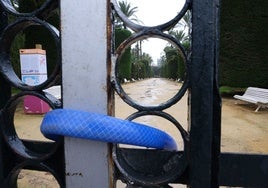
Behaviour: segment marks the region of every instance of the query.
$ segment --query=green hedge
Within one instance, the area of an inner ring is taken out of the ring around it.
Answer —
[[[268,88],[268,21],[268,0],[222,0],[221,5],[220,32],[220,85],[226,85],[234,87],[247,87],[252,86]]]
[[[121,81],[125,78],[127,79],[131,79],[131,66],[132,68],[131,61],[131,49],[129,46],[124,52],[121,57],[119,61],[119,65],[118,76]],[[116,28],[115,31],[115,48],[116,48],[126,39],[130,36],[131,36],[131,32],[129,30],[121,28]]]

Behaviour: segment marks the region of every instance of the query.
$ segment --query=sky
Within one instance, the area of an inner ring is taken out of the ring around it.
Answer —
[[[127,0],[131,5],[131,7],[138,7],[136,12],[135,15],[137,16],[138,20],[142,20],[142,25],[151,26],[162,24],[170,20],[176,16],[177,14],[182,8],[185,2],[185,0]],[[142,46],[143,52],[145,52],[151,55],[153,59],[153,63],[156,64],[161,55],[160,55],[164,48],[168,42],[164,40],[156,38],[155,38],[150,39],[146,40],[148,41],[144,41]]]

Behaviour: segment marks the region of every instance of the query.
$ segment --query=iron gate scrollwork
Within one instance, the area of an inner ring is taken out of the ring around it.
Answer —
[[[182,9],[172,20],[159,25],[150,27],[137,24],[128,19],[119,8],[116,0],[111,0],[108,9],[135,32],[116,49],[111,48],[112,57],[111,84],[113,88],[126,103],[137,110],[126,119],[131,120],[148,115],[161,117],[172,123],[179,131],[183,141],[183,151],[165,151],[122,148],[114,144],[112,153],[115,164],[115,178],[126,182],[129,187],[168,187],[170,183],[177,183],[186,184],[192,187],[206,187],[233,186],[256,187],[267,187],[268,165],[268,155],[263,155],[224,153],[220,153],[220,137],[221,101],[218,90],[219,19],[219,0],[204,1],[200,0],[186,0]],[[63,140],[56,142],[35,141],[18,138],[14,124],[14,115],[18,102],[26,95],[36,96],[49,104],[52,109],[63,107],[60,101],[42,90],[59,82],[61,75],[61,54],[59,33],[56,28],[47,22],[47,16],[54,10],[59,8],[59,1],[47,0],[37,9],[28,13],[21,13],[16,10],[11,0],[1,0],[0,9],[0,120],[1,131],[0,138],[0,187],[17,187],[18,176],[21,169],[27,169],[48,172],[52,174],[60,187],[65,187],[65,172]],[[118,62],[125,49],[137,41],[148,38],[158,38],[168,41],[180,51],[186,65],[186,78],[181,88],[174,97],[156,106],[149,106],[138,104],[124,91],[118,78]],[[45,28],[53,38],[57,53],[57,59],[52,72],[44,83],[34,86],[30,86],[22,82],[14,71],[10,57],[12,42],[18,33],[33,25]],[[187,10],[192,12],[192,39],[191,44],[192,51],[191,56],[187,56],[183,47],[177,40],[164,32],[177,24]],[[191,95],[189,103],[190,111],[190,131],[184,130],[177,119],[163,111],[179,101],[188,89]],[[18,89],[18,93],[13,95],[10,93],[12,88]],[[10,15],[15,19],[9,20]]]
[[[216,0],[207,2],[194,0],[190,1],[186,1],[184,6],[175,18],[163,24],[151,27],[143,26],[133,22],[129,19],[120,11],[116,0],[112,0],[114,14],[117,14],[127,27],[135,32],[119,46],[115,52],[115,59],[113,63],[112,77],[111,81],[117,93],[126,103],[138,110],[127,119],[132,120],[138,117],[154,114],[155,115],[163,115],[166,119],[169,114],[162,114],[164,109],[176,103],[184,93],[187,88],[190,93],[190,129],[189,134],[184,130],[180,130],[184,140],[184,150],[176,153],[169,152],[147,151],[127,149],[114,146],[113,156],[120,172],[119,178],[130,185],[143,186],[168,186],[167,184],[171,182],[186,184],[192,187],[214,187],[225,186],[258,187],[268,187],[266,179],[268,172],[267,168],[268,164],[267,155],[224,153],[220,153],[221,125],[221,98],[219,92],[218,83],[219,65],[218,61],[219,53],[219,21],[220,1]],[[191,10],[192,16],[191,57],[185,57],[187,79],[182,87],[175,97],[168,101],[157,106],[143,106],[138,104],[129,97],[123,90],[117,77],[117,68],[122,51],[138,40],[150,38],[154,37],[164,39],[172,43],[184,53],[184,50],[179,43],[163,32],[168,30],[180,20],[187,10]],[[166,170],[162,170],[170,164],[173,167]],[[151,161],[138,159],[144,158],[154,159]],[[148,169],[148,162],[153,171]]]
[[[168,186],[169,182],[173,182],[185,172],[188,162],[189,137],[188,133],[174,117],[164,111],[164,110],[177,103],[184,95],[189,87],[189,78],[188,74],[189,58],[186,54],[185,50],[178,40],[165,32],[176,25],[190,8],[191,4],[191,1],[186,1],[181,11],[171,20],[165,23],[155,26],[150,27],[137,24],[126,17],[119,7],[116,0],[112,1],[113,17],[118,16],[128,28],[129,28],[135,32],[122,43],[118,47],[115,52],[112,64],[111,82],[115,90],[122,100],[137,110],[137,112],[131,115],[126,119],[133,120],[140,117],[148,116],[148,115],[161,117],[173,123],[180,133],[183,141],[183,150],[179,152],[168,152],[148,150],[139,150],[122,148],[118,146],[114,146],[113,153],[113,157],[118,168],[122,175],[118,178],[132,186]],[[185,79],[181,87],[178,91],[176,95],[164,102],[158,105],[143,105],[132,99],[123,89],[119,77],[119,67],[120,59],[126,49],[139,40],[149,39],[150,38],[158,38],[170,42],[182,55],[186,68],[185,75]]]
[[[50,173],[55,179],[58,185],[65,188],[64,171],[64,167],[63,144],[62,140],[58,142],[48,142],[44,141],[23,139],[18,136],[16,128],[14,124],[14,118],[18,103],[26,96],[34,96],[46,102],[53,109],[61,107],[61,102],[49,93],[42,91],[60,81],[61,60],[60,55],[60,43],[59,32],[56,28],[46,21],[50,12],[58,8],[58,2],[49,0],[44,2],[39,8],[31,12],[22,13],[17,10],[14,5],[14,1],[2,0],[0,6],[1,21],[0,54],[0,70],[1,74],[0,79],[1,95],[1,113],[0,117],[1,131],[1,158],[1,164],[0,187],[16,187],[21,170],[25,170],[42,171]],[[55,51],[57,55],[53,71],[43,83],[36,85],[28,85],[24,83],[15,72],[11,60],[11,51],[12,45],[16,37],[19,33],[32,26],[41,27],[45,29],[51,36],[56,47]],[[17,94],[11,94],[11,87],[18,91]]]

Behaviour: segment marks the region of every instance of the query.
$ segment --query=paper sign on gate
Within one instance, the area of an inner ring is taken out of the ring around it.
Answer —
[[[41,84],[47,80],[47,76],[46,74],[44,75],[29,75],[31,74],[25,75],[25,74],[21,76],[22,78],[22,82],[26,83],[28,85],[33,86]]]
[[[46,55],[46,51],[41,49],[20,49],[20,56],[21,72],[22,76],[24,74],[47,74]]]

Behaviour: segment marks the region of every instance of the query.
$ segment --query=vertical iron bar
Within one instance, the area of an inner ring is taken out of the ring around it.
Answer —
[[[107,0],[97,0],[87,1],[79,0],[74,2],[73,0],[65,0],[61,2],[61,17],[62,51],[63,104],[64,108],[69,108],[107,114],[107,41]],[[65,150],[66,172],[66,188],[79,187],[99,187],[108,188],[111,182],[109,174],[109,168],[108,164],[109,158],[109,151],[108,144],[101,142],[65,137]]]
[[[0,109],[2,109],[4,105],[5,105],[7,101],[11,96],[11,88],[9,84],[6,81],[0,73]],[[4,11],[0,5],[0,35],[6,26],[7,26],[8,22],[8,18],[6,12],[4,12]],[[2,63],[1,61],[0,63]]]
[[[11,96],[11,88],[10,86],[3,77],[1,73],[0,76],[0,110],[2,109],[8,100]],[[4,146],[2,134],[0,134],[0,187],[3,187],[2,183],[3,183],[5,178],[4,175],[3,155],[4,151],[3,153]],[[1,6],[0,7],[0,35],[5,27],[6,27],[8,23],[8,19],[6,14],[3,10]],[[1,61],[0,63],[2,63]]]
[[[220,32],[219,34],[220,28],[219,22],[220,16],[219,14],[220,10],[220,0],[215,0],[215,6],[214,10],[215,16],[215,35],[216,33],[215,40],[215,50],[214,71],[213,92],[213,122],[212,133],[213,137],[212,146],[212,160],[213,158],[212,167],[212,187],[218,187],[220,184],[220,159],[221,149],[220,151],[221,145],[221,110],[222,104],[221,97],[219,91],[219,80],[218,82],[219,76],[219,50]]]
[[[219,174],[218,173],[220,141],[220,99],[217,90],[217,83],[216,79],[217,75],[217,61],[218,57],[217,46],[217,21],[216,10],[218,6],[218,0],[193,0],[192,9],[193,18],[192,43],[192,59],[190,72],[191,88],[191,110],[190,145],[190,188],[204,187],[209,188],[219,186],[218,178]]]

